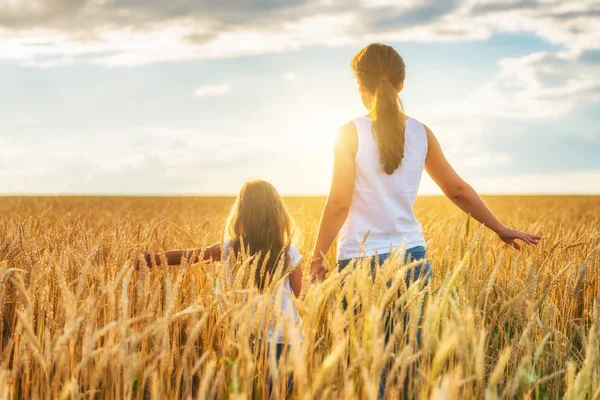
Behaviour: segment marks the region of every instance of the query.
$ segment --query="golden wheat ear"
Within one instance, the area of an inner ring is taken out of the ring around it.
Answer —
[[[284,398],[291,380],[290,398],[377,398],[384,380],[383,398],[451,398],[480,399],[544,398],[593,399],[600,393],[600,240],[599,231],[600,199],[592,197],[502,197],[489,198],[501,219],[530,219],[534,228],[554,239],[521,253],[511,251],[471,220],[467,234],[465,219],[444,198],[420,197],[415,208],[427,239],[427,253],[434,277],[431,282],[405,280],[411,264],[405,265],[403,252],[392,253],[372,281],[369,260],[355,261],[339,273],[328,260],[329,275],[320,285],[306,285],[301,298],[288,301],[278,288],[260,293],[252,283],[260,262],[241,251],[222,263],[206,262],[207,268],[158,268],[149,273],[135,273],[129,264],[140,249],[183,248],[189,243],[188,226],[203,226],[206,220],[222,221],[229,199],[20,198],[0,197],[0,398],[76,398],[93,396],[105,398]],[[307,234],[306,243],[314,243],[322,200],[290,199],[290,210]],[[269,326],[282,333],[282,344],[269,339]],[[163,213],[167,201],[177,202],[176,212]],[[295,307],[299,318],[284,312],[286,304]],[[305,255],[311,250],[305,247],[298,250]],[[190,215],[183,225],[180,215]]]

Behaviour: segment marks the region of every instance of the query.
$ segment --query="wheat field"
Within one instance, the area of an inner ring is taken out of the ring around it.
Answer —
[[[386,376],[387,398],[473,398],[600,399],[600,197],[486,197],[486,202],[505,224],[545,236],[540,246],[513,251],[453,206],[446,198],[420,197],[415,208],[423,226],[434,277],[431,285],[403,287],[403,277],[412,266],[401,263],[402,253],[390,258],[371,280],[367,261],[337,273],[333,253],[329,254],[330,273],[325,281],[311,286],[306,276],[297,306],[303,319],[301,328],[274,311],[280,294],[275,284],[260,294],[245,281],[254,266],[251,260],[237,260],[235,281],[226,282],[221,262],[135,270],[132,262],[144,251],[199,247],[219,240],[232,198],[184,198],[4,197],[0,203],[0,398],[36,399],[57,398],[130,399],[202,398],[219,399],[271,398],[326,399],[378,398],[381,375]],[[305,258],[310,255],[324,198],[290,198],[285,200],[297,224],[300,248]],[[263,344],[265,320],[274,321],[291,343],[278,365],[273,349]],[[407,329],[396,323],[390,342],[385,346],[382,313],[397,304],[411,317]],[[420,347],[414,346],[420,304],[426,297]],[[343,297],[354,307],[342,307]]]

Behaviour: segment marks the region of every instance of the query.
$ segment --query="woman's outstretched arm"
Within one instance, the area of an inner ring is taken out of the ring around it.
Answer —
[[[354,188],[355,170],[355,160],[358,144],[357,130],[354,124],[350,122],[340,128],[336,140],[334,150],[334,163],[332,181],[329,195],[322,213],[316,243],[312,254],[311,265],[311,275],[313,279],[322,277],[325,272],[321,257],[326,254],[331,246],[348,216]]]
[[[448,198],[456,205],[465,212],[471,215],[472,217],[492,230],[505,242],[511,245],[519,251],[520,245],[516,242],[517,238],[527,244],[537,244],[541,237],[536,235],[527,234],[508,227],[501,223],[498,219],[486,205],[476,191],[456,173],[443,154],[441,147],[437,139],[431,130],[425,125],[428,142],[428,152],[425,164],[427,172]]]
[[[144,257],[146,264],[149,268],[153,266],[161,266],[163,259],[163,255],[166,260],[168,265],[180,265],[183,259],[187,259],[192,264],[200,261],[200,255],[203,254],[202,260],[214,260],[216,261],[221,260],[221,243],[219,242],[205,248],[178,250],[170,250],[164,253],[145,253]]]

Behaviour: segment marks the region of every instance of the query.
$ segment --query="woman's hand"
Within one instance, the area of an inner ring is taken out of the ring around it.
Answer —
[[[310,275],[312,283],[316,282],[321,281],[325,278],[325,274],[327,270],[324,265],[321,259],[314,259],[311,263],[311,268]]]
[[[497,233],[501,240],[508,244],[512,245],[515,249],[520,250],[521,246],[516,240],[520,240],[527,244],[532,244],[537,245],[542,238],[541,236],[533,235],[521,232],[517,230],[503,226]]]

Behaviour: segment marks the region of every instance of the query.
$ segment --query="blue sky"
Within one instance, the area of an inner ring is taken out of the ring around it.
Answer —
[[[234,194],[246,179],[263,178],[273,182],[283,194],[324,194],[328,188],[331,171],[333,137],[339,125],[364,113],[349,66],[350,58],[370,41],[382,41],[395,47],[407,63],[407,77],[401,97],[407,113],[430,127],[439,138],[449,160],[463,177],[482,193],[600,193],[600,4],[596,1],[408,1],[399,6],[390,1],[299,0],[276,2],[117,0],[107,2],[92,0],[0,0],[0,194],[72,193],[99,194]],[[440,193],[427,177],[422,185],[421,194]]]

